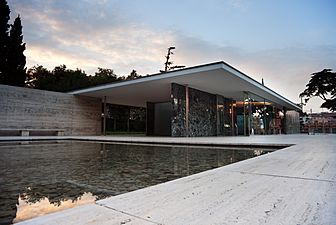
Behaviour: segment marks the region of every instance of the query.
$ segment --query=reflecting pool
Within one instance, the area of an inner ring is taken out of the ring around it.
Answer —
[[[234,149],[206,147],[179,146],[110,144],[93,142],[59,141],[57,142],[40,142],[0,143],[0,224],[9,224],[62,209],[92,202],[99,199],[120,194],[190,175],[260,155],[269,152],[268,150],[256,149]]]

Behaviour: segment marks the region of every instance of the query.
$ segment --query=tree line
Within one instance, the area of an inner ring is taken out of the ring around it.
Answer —
[[[56,66],[52,71],[39,65],[33,67],[27,70],[26,65],[26,58],[24,54],[26,47],[23,42],[22,27],[20,15],[15,18],[13,24],[9,24],[10,16],[10,10],[6,0],[0,0],[0,84],[34,88],[53,91],[65,92],[97,85],[126,80],[134,79],[140,77],[134,69],[128,76],[118,77],[112,69],[99,68],[94,76],[88,75],[82,70],[77,68],[76,70],[69,69],[64,65]],[[326,108],[332,111],[336,111],[336,73],[329,69],[325,69],[321,71],[311,74],[311,78],[305,89],[300,95],[301,98],[305,98],[305,104],[313,97],[320,97],[324,102],[320,107]],[[165,70],[160,72],[164,72],[176,68],[181,68],[184,66],[171,67],[172,63],[169,61],[171,52],[176,47],[170,47],[166,57]]]
[[[24,54],[26,47],[25,43],[23,43],[22,27],[20,15],[18,15],[12,24],[9,24],[10,18],[10,9],[6,0],[0,0],[0,84],[10,85],[14,86],[27,87],[45,90],[65,92],[97,85],[125,80],[134,79],[140,77],[134,69],[128,76],[117,76],[112,69],[100,68],[96,71],[94,76],[88,75],[82,70],[77,68],[76,70],[69,69],[64,65],[56,66],[52,71],[40,65],[35,66],[27,70],[26,65],[26,58]]]
[[[49,70],[42,66],[35,66],[27,70],[26,88],[27,87],[45,90],[61,92],[66,92],[79,89],[98,85],[103,84],[115,82],[135,79],[141,77],[134,69],[128,76],[117,76],[112,69],[102,68],[98,67],[98,71],[93,75],[88,75],[82,70],[77,68],[76,70],[68,69],[65,64],[64,65],[56,66],[53,70]]]

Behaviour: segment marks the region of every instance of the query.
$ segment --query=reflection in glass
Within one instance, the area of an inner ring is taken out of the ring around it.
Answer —
[[[291,114],[298,115],[297,111],[292,111],[290,114],[285,107],[275,104],[275,103],[251,93],[245,93],[244,101],[237,101],[234,105],[236,116],[237,134],[241,135],[270,134],[278,134],[291,133],[298,132],[298,120],[290,118]],[[294,117],[298,119],[298,116]]]

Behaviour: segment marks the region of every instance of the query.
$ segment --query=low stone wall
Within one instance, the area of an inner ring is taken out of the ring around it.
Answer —
[[[87,97],[81,97],[63,93],[53,92],[26,88],[16,87],[4,85],[0,85],[0,130],[39,129],[49,130],[56,129],[64,130],[64,135],[101,135],[101,115],[102,109],[101,100],[99,99]]]

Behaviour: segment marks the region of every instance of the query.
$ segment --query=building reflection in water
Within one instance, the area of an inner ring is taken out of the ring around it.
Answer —
[[[22,143],[16,144],[0,144],[0,225],[9,224],[31,217],[51,212],[56,209],[72,207],[79,204],[83,204],[107,197],[116,195],[161,183],[229,164],[262,154],[268,151],[251,149],[246,150],[203,147],[195,147],[144,145],[107,144],[88,142],[41,142],[26,144]],[[38,208],[38,213],[33,212]]]

